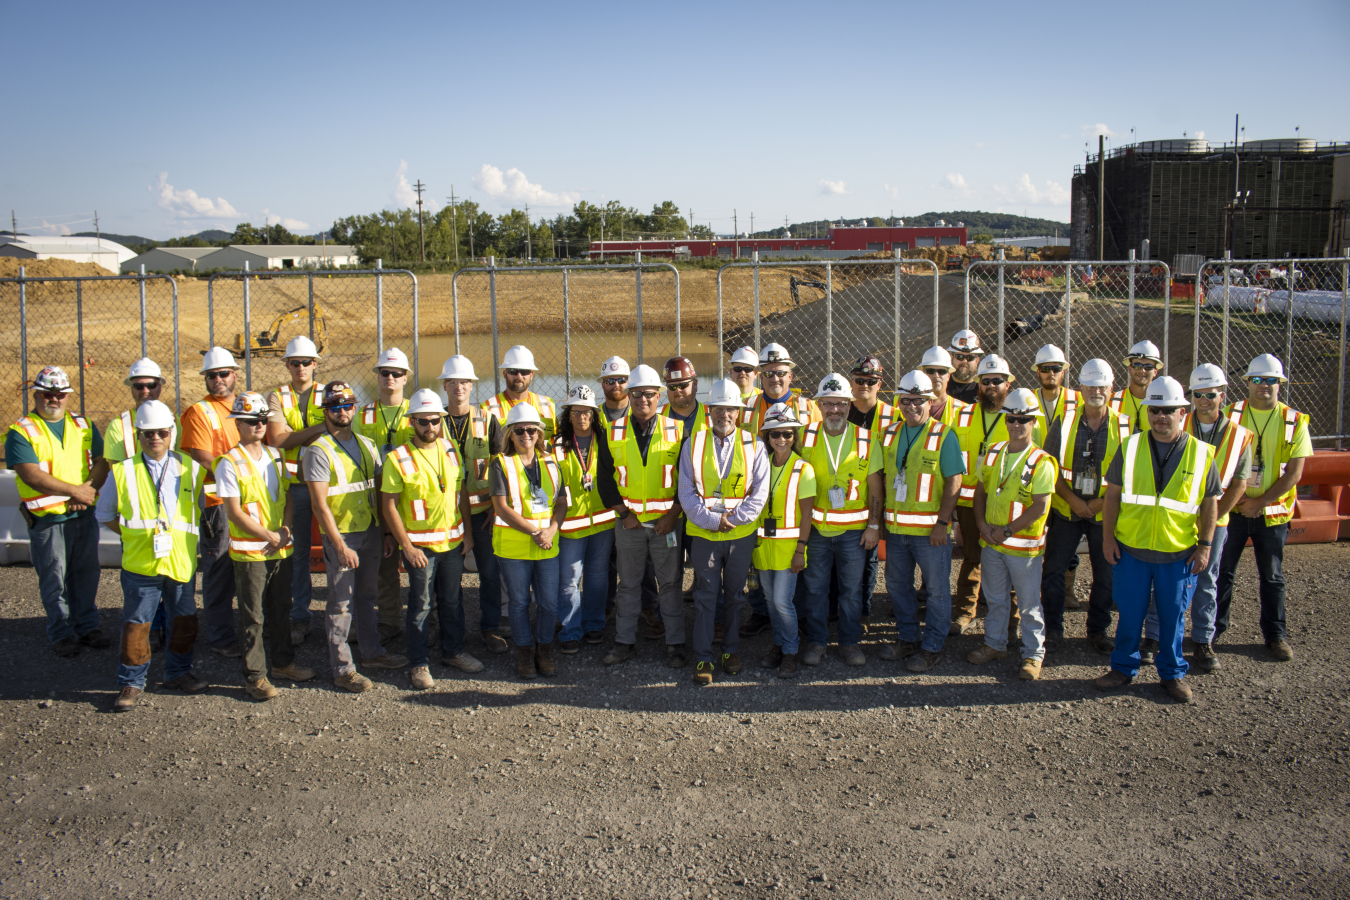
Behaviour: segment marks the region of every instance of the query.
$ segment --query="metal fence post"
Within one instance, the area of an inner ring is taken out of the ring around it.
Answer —
[[[941,346],[940,331],[940,273],[934,262],[933,269],[933,346]],[[966,295],[968,299],[968,275],[966,281]]]
[[[377,356],[385,350],[383,328],[383,286],[381,270],[382,270],[382,259],[376,259],[376,294],[377,346],[376,350]]]
[[[833,373],[833,321],[832,270],[831,263],[826,261],[826,325],[827,329],[826,342],[826,367],[829,373]]]
[[[565,384],[569,393],[571,388],[571,359],[570,336],[570,296],[569,271],[567,267],[563,267],[563,314],[564,336],[565,374]]]
[[[1222,365],[1226,375],[1229,370],[1230,308],[1231,267],[1227,262],[1231,257],[1231,251],[1225,251],[1224,257],[1225,261],[1223,269],[1223,303],[1222,326]]]
[[[720,266],[717,272],[717,337],[718,359],[718,379],[725,378],[723,360],[724,354],[723,313],[723,273],[726,266]]]
[[[26,294],[25,267],[21,266],[19,270],[20,314],[20,351],[22,406],[23,414],[27,415],[29,411],[29,389],[26,323]]]
[[[1294,366],[1293,353],[1294,311],[1296,278],[1295,274],[1296,270],[1295,260],[1291,257],[1286,263],[1286,277],[1288,300],[1286,334],[1285,359],[1289,377],[1286,383],[1288,391],[1286,401],[1291,407],[1293,403]]]
[[[315,300],[314,277],[312,271],[308,276],[308,305],[309,327],[309,337],[312,343],[314,338]]]
[[[215,276],[213,275],[208,280],[208,342],[210,346],[215,347],[214,330],[214,290]]]
[[[140,321],[141,331],[141,358],[148,357],[147,318],[145,279],[145,267],[143,263],[139,267],[138,283],[139,287]]]
[[[496,286],[495,257],[489,256],[488,261],[489,286],[493,355],[492,363],[494,374],[494,394],[500,392],[500,370],[496,366],[500,357],[498,343],[499,339],[496,294]]]
[[[181,416],[181,381],[179,315],[178,295],[176,281],[171,281],[172,289],[173,313],[173,336],[172,341],[174,361],[176,414]]]
[[[676,346],[676,355],[682,355],[681,336],[681,326],[680,319],[681,315],[680,300],[680,286],[679,271],[672,266],[671,268],[675,277],[675,324]]]
[[[901,341],[901,293],[900,285],[901,277],[901,251],[893,248],[894,268],[893,276],[894,284],[894,365],[895,377],[900,377],[901,365],[900,345]]]
[[[1071,352],[1071,326],[1072,304],[1072,263],[1066,263],[1065,272],[1065,342],[1064,352],[1066,359],[1072,359]],[[1069,380],[1068,366],[1066,365],[1064,383],[1067,384]]]
[[[1165,280],[1164,287],[1164,345],[1163,349],[1164,371],[1166,371],[1170,362],[1170,314],[1171,292],[1171,274],[1169,269],[1168,276]]]
[[[415,385],[420,383],[419,354],[420,350],[419,339],[420,335],[419,318],[419,286],[415,274],[410,274],[413,284],[413,376]]]
[[[244,351],[246,379],[246,389],[251,390],[251,351],[252,337],[250,315],[251,316],[249,279],[248,275],[249,263],[246,259],[244,263],[243,288],[244,336]]]
[[[1004,343],[1005,291],[1005,250],[1001,248],[998,252],[998,287],[997,296],[998,352],[1001,358],[1005,354]]]
[[[638,362],[642,365],[644,358],[642,308],[642,269],[641,252],[637,251],[635,255],[636,317],[636,331]]]
[[[83,317],[82,298],[83,280],[78,280],[76,284],[77,300],[77,336],[80,391],[80,416],[86,416],[86,381],[84,361],[86,357],[85,352],[83,328]]]
[[[1202,283],[1206,263],[1202,263],[1198,268],[1193,296],[1194,315],[1193,320],[1192,356],[1191,361],[1192,369],[1200,365],[1200,336],[1202,301],[1203,300]]]
[[[462,354],[461,345],[459,308],[458,277],[464,270],[462,269],[455,272],[452,278],[452,300],[454,327],[455,354],[458,355]]]
[[[752,253],[753,305],[754,303],[754,342],[756,354],[761,349],[760,292],[759,261],[759,253],[756,248]]]
[[[1342,262],[1342,301],[1339,343],[1340,359],[1338,384],[1337,435],[1344,435],[1344,425],[1347,335],[1347,306],[1350,301],[1350,262]],[[1342,257],[1350,258],[1350,248],[1344,248]],[[1337,450],[1343,449],[1343,441],[1338,437]]]
[[[1136,290],[1136,252],[1133,248],[1129,252],[1128,283],[1128,329],[1127,342],[1130,347],[1134,346]]]
[[[966,269],[963,290],[963,311],[962,328],[968,330],[970,326],[970,294],[971,272],[969,265]],[[941,345],[941,340],[936,340],[934,344]]]

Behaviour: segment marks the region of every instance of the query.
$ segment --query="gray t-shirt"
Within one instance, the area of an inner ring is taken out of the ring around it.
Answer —
[[[607,405],[602,403],[602,409],[608,422],[612,423],[627,414],[629,410],[628,405],[619,409],[612,409]]]
[[[1149,431],[1144,438],[1149,447],[1143,448],[1154,454],[1155,466],[1157,460],[1163,460],[1160,478],[1155,471],[1156,484],[1165,485],[1171,479],[1185,453],[1185,445],[1191,436],[1183,432],[1174,444],[1159,444]],[[1148,563],[1165,564],[1187,559],[1194,548],[1173,552],[1166,552],[1130,547],[1122,542],[1121,546],[1129,550],[1134,557]],[[1123,465],[1125,454],[1122,449],[1113,459],[1105,476],[1106,483],[1123,487]],[[1216,466],[1211,462],[1207,471],[1202,497],[1206,498],[1221,496],[1221,490]]]
[[[501,458],[495,458],[489,469],[489,493],[494,496],[508,496],[508,485]],[[542,484],[542,471],[539,467],[539,460],[537,456],[532,466],[526,466],[526,472],[531,485]],[[564,486],[560,479],[554,499],[563,494]]]
[[[302,457],[303,479],[308,482],[329,482],[331,474],[331,469],[328,454],[321,452],[306,452]],[[366,458],[362,456],[359,438],[354,434],[348,441],[334,439],[348,454],[353,461],[362,466],[367,465]],[[379,470],[379,460],[375,459],[374,471],[368,474],[378,483],[380,475]]]
[[[1194,426],[1200,439],[1218,448],[1233,424],[1226,418],[1221,415],[1214,425],[1207,426],[1195,419]],[[1242,454],[1237,463],[1232,477],[1233,481],[1250,479],[1253,459],[1252,455],[1253,447],[1249,444]]]
[[[1086,417],[1081,418],[1075,436],[1075,444],[1071,452],[1070,489],[1074,495],[1086,501],[1097,499],[1095,494],[1089,495],[1079,490],[1079,476],[1090,469],[1093,477],[1099,480],[1102,476],[1102,466],[1108,447],[1109,438],[1107,428],[1114,422],[1114,415],[1109,408],[1095,431],[1088,426]],[[1063,420],[1056,420],[1049,430],[1042,449],[1056,458],[1060,457]],[[1070,516],[1071,521],[1080,521],[1080,517],[1071,511]]]

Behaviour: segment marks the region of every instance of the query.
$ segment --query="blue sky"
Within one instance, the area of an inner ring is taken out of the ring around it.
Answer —
[[[17,212],[21,232],[85,231],[96,208],[104,230],[163,238],[268,218],[312,234],[343,215],[408,204],[410,181],[423,180],[436,207],[452,190],[496,213],[525,204],[550,217],[580,199],[645,207],[669,199],[723,233],[737,210],[742,230],[816,218],[967,209],[999,210],[1068,221],[1071,171],[1102,130],[1116,143],[1200,134],[1212,140],[1232,140],[1234,113],[1241,113],[1247,139],[1290,137],[1350,141],[1345,82],[1350,56],[1350,5],[1342,0],[1295,0],[1285,3],[807,3],[561,4],[20,3],[0,0],[7,45],[0,78],[9,85],[5,135],[0,141],[0,210]]]

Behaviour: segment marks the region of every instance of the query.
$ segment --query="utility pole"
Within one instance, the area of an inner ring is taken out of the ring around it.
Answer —
[[[1240,128],[1240,113],[1235,118],[1234,159],[1234,196],[1236,197],[1240,191],[1240,183],[1239,179],[1240,167],[1239,150]]]
[[[733,234],[734,258],[739,259],[739,236],[737,210],[733,209]]]
[[[1098,222],[1097,229],[1098,235],[1097,260],[1105,260],[1104,247],[1105,236],[1104,232],[1105,188],[1105,176],[1104,135],[1099,135],[1098,184]]]
[[[466,221],[466,229],[468,233],[469,240],[470,258],[472,259],[475,255],[473,235],[473,219],[471,218]]]
[[[603,264],[605,257],[604,243],[605,243],[604,233],[605,223],[605,212],[601,210],[600,219],[601,238],[600,242],[601,262]]]
[[[459,268],[458,243],[457,220],[457,212],[455,203],[454,188],[452,183],[452,189],[450,197],[452,216],[452,241],[454,249],[455,267]]]
[[[423,215],[423,205],[422,194],[425,188],[419,179],[415,186],[417,196],[419,228],[420,249],[421,261],[426,262],[425,251],[424,224]]]
[[[750,215],[750,235],[753,239],[755,233],[754,226],[754,216],[753,211]]]
[[[15,213],[13,209],[11,211],[11,237],[16,240],[18,235]]]
[[[101,232],[99,224],[99,217],[96,209],[94,212],[94,221],[96,232],[96,245],[101,251]]]

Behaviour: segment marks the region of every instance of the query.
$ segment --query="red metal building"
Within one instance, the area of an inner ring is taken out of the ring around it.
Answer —
[[[967,244],[967,228],[963,225],[910,227],[832,226],[825,238],[797,237],[776,239],[719,237],[711,240],[652,240],[592,241],[588,255],[593,258],[629,257],[638,252],[655,257],[703,257],[748,258],[757,250],[761,255],[803,255],[840,256]]]

